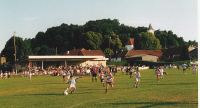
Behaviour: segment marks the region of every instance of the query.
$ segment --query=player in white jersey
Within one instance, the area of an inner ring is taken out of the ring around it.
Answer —
[[[106,84],[106,92],[104,93],[107,93],[109,85],[111,85],[111,87],[114,87],[114,83],[113,80],[114,78],[111,72],[109,71],[111,70],[107,70],[107,74],[105,76],[107,77]]]
[[[160,65],[160,70],[159,68],[160,74],[160,79],[164,79],[163,74],[164,71]]]
[[[72,78],[74,77],[72,76],[70,76],[70,79],[67,83],[67,84],[70,83],[69,87],[63,92],[67,92],[70,88],[74,88],[73,89],[71,92],[72,95],[73,91],[77,90],[76,89],[76,86],[75,85],[77,81],[79,78],[79,77]]]
[[[157,80],[159,83],[160,75],[160,71],[158,66],[156,70],[155,71],[155,72],[157,76]]]
[[[197,71],[197,66],[195,65],[193,65],[192,69],[193,67],[193,75],[195,73],[196,75]]]
[[[100,80],[103,85],[103,87],[105,87],[104,80],[105,73],[104,75],[103,71],[101,71],[101,73],[99,75]]]
[[[136,87],[137,88],[140,80],[140,76],[141,78],[140,73],[138,69],[136,74],[136,72],[134,72],[135,76],[135,82],[136,80],[134,87]]]
[[[186,74],[186,66],[188,66],[184,63],[183,65],[182,63],[183,70],[183,74]]]

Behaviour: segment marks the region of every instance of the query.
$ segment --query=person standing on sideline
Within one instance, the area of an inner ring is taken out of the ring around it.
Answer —
[[[133,74],[134,70],[132,66],[130,69],[130,78],[133,78]]]
[[[65,81],[66,73],[64,72],[62,73],[63,79],[63,81]]]
[[[124,74],[124,65],[121,70],[122,70],[122,74]]]
[[[183,70],[183,74],[186,74],[186,69],[187,65],[184,63],[183,65],[182,63]]]
[[[164,79],[163,74],[164,71],[160,65],[160,70],[159,68],[160,74],[160,79]]]
[[[3,79],[3,73],[1,69],[1,79]]]
[[[157,76],[157,80],[159,83],[160,75],[160,71],[158,66],[156,70],[155,71],[155,72]]]
[[[32,77],[31,71],[30,69],[29,72],[29,79],[31,82],[31,75]]]
[[[92,83],[94,81],[94,77],[96,82],[97,82],[97,74],[98,70],[95,65],[92,70],[93,71],[92,78]]]
[[[177,65],[178,71],[180,67],[180,64]]]

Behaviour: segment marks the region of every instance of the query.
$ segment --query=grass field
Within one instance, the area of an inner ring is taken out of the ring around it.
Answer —
[[[119,75],[114,76],[114,80],[115,84],[114,88],[109,87],[107,95],[105,92],[105,87],[103,87],[98,78],[98,82],[91,82],[91,76],[84,76],[78,80],[76,85],[77,89],[74,94],[70,94],[66,96],[62,94],[68,86],[63,80],[62,82],[62,76],[42,76],[32,77],[32,81],[29,81],[28,77],[20,78],[13,78],[0,80],[0,108],[9,107],[7,108],[16,107],[14,108],[23,107],[38,107],[43,108],[47,107],[60,108],[64,108],[68,107],[71,108],[82,107],[86,108],[91,107],[91,108],[98,107],[105,108],[109,107],[128,108],[147,108],[152,107],[167,108],[172,107],[180,108],[178,107],[191,108],[198,107],[198,74],[192,74],[192,69],[187,70],[187,74],[182,74],[182,69],[179,70],[175,69],[166,69],[169,75],[164,75],[164,79],[162,79],[158,84],[154,70],[150,69],[148,70],[141,70],[141,81],[137,89],[133,87],[135,80],[134,78],[130,78],[129,75],[122,75],[121,72],[118,72]]]

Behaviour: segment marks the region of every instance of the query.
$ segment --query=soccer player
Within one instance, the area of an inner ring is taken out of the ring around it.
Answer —
[[[195,65],[193,65],[192,69],[193,67],[193,75],[195,73],[196,75],[197,71],[197,66]]]
[[[72,78],[74,77],[72,76],[70,76],[70,79],[67,83],[67,84],[70,83],[69,87],[63,92],[67,92],[70,88],[73,88],[73,91],[72,89],[71,94],[76,90],[76,86],[75,85],[77,81],[79,78],[79,77]]]
[[[160,65],[160,70],[159,68],[160,74],[160,79],[164,79],[163,74],[164,71]]]
[[[157,76],[157,80],[159,83],[160,75],[160,71],[158,66],[156,70],[155,71],[155,72]]]
[[[137,88],[140,80],[140,76],[141,78],[139,70],[136,71],[138,72],[133,74],[135,74],[135,79],[136,81],[134,87],[136,87]]]
[[[183,74],[186,74],[186,66],[188,66],[184,63],[183,65],[182,63],[183,70]]]
[[[134,70],[133,67],[131,67],[130,72],[130,78],[133,78],[133,74]]]
[[[105,73],[104,75],[103,71],[101,71],[101,73],[99,75],[100,80],[103,85],[103,87],[105,87],[104,80]]]
[[[104,93],[107,93],[109,85],[111,85],[111,87],[114,87],[114,83],[113,80],[114,78],[111,72],[109,71],[111,70],[108,70],[106,76],[107,77],[106,84],[106,92]]]
[[[94,77],[96,82],[97,82],[97,74],[98,70],[95,65],[92,70],[93,74],[92,75],[92,83],[94,81]]]

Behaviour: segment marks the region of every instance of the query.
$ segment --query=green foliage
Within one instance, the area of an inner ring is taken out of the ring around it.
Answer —
[[[88,49],[96,50],[100,50],[102,48],[100,47],[103,41],[103,38],[101,34],[99,33],[95,33],[92,31],[88,31],[90,32],[83,33],[82,36],[83,40],[81,41],[84,41],[83,46],[83,48]]]
[[[56,50],[53,48],[49,48],[48,46],[44,45],[43,45],[37,53],[37,55],[55,55],[56,54]]]
[[[23,41],[24,40],[20,37],[15,36],[17,37],[15,37],[16,53],[16,59],[22,59],[27,57],[27,56],[32,54],[32,51],[31,47],[30,40],[26,39]],[[14,54],[14,39],[12,36],[6,43],[6,44],[3,50],[2,51],[2,56],[3,54],[6,58],[6,61],[9,62],[14,62],[15,58],[14,57],[15,52]]]
[[[114,53],[111,49],[107,48],[103,51],[107,58],[111,57],[109,56],[112,55],[110,56],[114,55]]]
[[[135,49],[140,50],[157,50],[161,49],[161,47],[159,39],[156,38],[152,33],[146,32],[141,32],[143,33],[139,33],[137,37],[135,39]]]
[[[164,31],[156,30],[154,33],[157,39],[158,38],[160,40],[160,44],[161,44],[163,48],[168,48],[176,46],[183,45],[185,43],[182,37],[178,37],[176,36],[178,35],[174,34],[173,33],[170,29],[167,33],[167,31]]]

